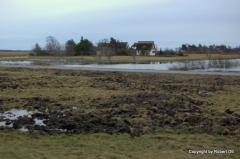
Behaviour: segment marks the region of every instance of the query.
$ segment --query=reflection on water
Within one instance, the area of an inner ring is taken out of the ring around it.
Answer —
[[[15,56],[13,57],[1,57],[4,58],[29,58],[29,56]]]
[[[208,71],[222,71],[226,72],[231,71],[235,71],[239,72],[240,70],[240,59],[232,60],[210,60],[212,61],[207,60],[177,61],[163,62],[159,61],[151,62],[129,62],[107,61],[88,61],[84,60],[64,59],[28,59],[30,60],[20,61],[0,61],[0,64],[5,65],[11,65],[9,64],[18,65],[30,65],[51,66],[55,66],[76,67],[86,67],[103,68],[124,69],[140,69],[161,70],[187,70]]]
[[[65,59],[28,59],[30,60],[20,61],[0,61],[0,64],[5,65],[38,65],[51,66],[68,65],[105,65],[122,64],[150,64],[150,62],[127,62],[109,61],[89,61],[83,60]]]
[[[3,65],[30,65],[33,63],[30,61],[0,61],[0,64]]]
[[[240,71],[240,59],[234,60],[227,60],[220,59],[216,60],[204,60],[190,61],[176,62],[169,67],[170,70],[198,70],[218,71],[216,70],[223,71]]]

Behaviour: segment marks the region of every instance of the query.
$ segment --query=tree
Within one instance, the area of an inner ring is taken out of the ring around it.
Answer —
[[[61,45],[56,38],[52,36],[48,36],[46,39],[47,45],[46,43],[45,49],[46,47],[46,53],[44,54],[47,54],[51,56],[64,56],[65,54],[65,52],[63,52],[65,49],[65,45]]]
[[[155,43],[155,57],[157,55],[158,49],[158,47]]]
[[[172,50],[167,47],[166,49],[165,47],[164,53],[166,54],[170,54],[170,52],[174,51]]]
[[[40,47],[38,43],[36,43],[33,48],[32,51],[35,52],[36,56],[43,56],[41,47]]]
[[[199,44],[198,49],[200,54],[203,53],[203,48],[201,44]]]
[[[90,55],[91,47],[92,49],[93,45],[88,39],[84,39],[83,41],[83,39],[76,45],[76,49],[75,52],[76,50],[76,55]]]
[[[160,49],[159,55],[163,55],[163,52],[161,48]]]
[[[60,44],[59,48],[58,49],[57,54],[54,55],[57,56],[61,56],[63,59],[63,56],[66,56],[66,53],[65,48],[66,48],[65,44]]]
[[[197,48],[196,45],[193,44],[191,47],[195,49]]]
[[[209,48],[205,45],[203,47],[203,53],[205,53],[209,52]]]
[[[46,39],[47,44],[46,45],[46,50],[47,50],[49,55],[53,55],[57,56],[60,55],[61,47],[60,43],[58,41],[55,37],[51,36],[48,36]]]
[[[181,52],[181,48],[177,47],[175,48],[175,52]]]
[[[114,48],[115,52],[116,55],[117,53],[117,52],[119,40],[117,40],[111,37],[110,40],[110,47]]]
[[[66,51],[66,55],[69,56],[74,56],[75,54],[76,44],[72,38],[70,41],[69,39],[66,43],[65,47]]]
[[[107,56],[109,60],[110,62],[111,60],[111,58],[114,54],[115,56],[115,47],[112,47],[114,46],[110,43],[109,43],[108,39],[105,38],[105,39],[100,40],[98,44],[97,51],[98,49],[97,54],[99,57],[100,59],[102,55],[103,56]]]
[[[187,51],[187,45],[183,44],[182,45],[182,50]]]
[[[136,61],[136,50],[132,48],[130,48],[129,51],[130,56],[132,56],[133,60]]]
[[[220,45],[221,50],[225,53],[226,53],[226,45]]]
[[[119,50],[118,48],[116,55],[123,55],[127,56],[128,54],[128,49],[124,48],[120,48]]]
[[[92,46],[89,51],[90,55],[95,56],[96,55],[97,47],[93,45]]]

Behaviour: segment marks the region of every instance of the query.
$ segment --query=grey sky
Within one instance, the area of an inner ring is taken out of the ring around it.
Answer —
[[[0,49],[12,49],[29,50],[35,43],[39,43],[42,47],[45,45],[47,36],[54,36],[60,43],[64,43],[68,40],[73,38],[76,43],[80,42],[81,36],[95,43],[104,38],[108,38],[112,37],[129,43],[130,47],[134,42],[141,41],[154,41],[157,46],[162,49],[179,47],[183,44],[187,43],[196,45],[200,44],[208,46],[212,44],[218,45],[223,44],[234,47],[240,45],[240,12],[239,8],[240,4],[240,0],[123,0],[119,1],[101,0],[42,0],[38,2],[27,0],[1,0],[0,27]]]

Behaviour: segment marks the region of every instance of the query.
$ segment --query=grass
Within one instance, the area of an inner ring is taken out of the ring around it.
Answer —
[[[217,110],[235,109],[240,107],[240,99],[238,98],[240,94],[240,86],[238,85],[228,85],[230,86],[225,86],[223,91],[216,92],[215,98],[210,98],[209,101],[216,103],[216,107],[212,107]]]
[[[27,78],[31,79],[31,83],[27,82],[24,84],[32,84],[32,86],[27,89],[24,89],[24,94],[22,89],[6,89],[4,92],[4,96],[10,98],[18,97],[19,98],[30,97],[40,95],[44,97],[48,97],[50,96],[56,100],[61,94],[66,95],[69,97],[77,97],[75,98],[84,97],[88,98],[99,97],[105,99],[113,94],[117,96],[131,94],[135,94],[139,92],[139,90],[126,90],[123,88],[119,87],[119,89],[114,91],[105,89],[98,88],[88,87],[91,82],[93,82],[93,78],[85,76],[69,76],[61,75],[56,77],[52,76],[51,71],[47,72],[40,71],[35,69],[32,71],[28,71],[27,69],[22,72],[17,72],[5,71],[1,73],[6,73],[14,79],[22,79]],[[214,92],[212,96],[206,97],[202,97],[197,93],[192,95],[193,98],[201,100],[206,100],[211,103],[214,103],[213,109],[221,111],[228,109],[235,109],[240,107],[240,99],[238,98],[240,94],[240,86],[232,84],[233,85],[225,85],[222,90],[218,90]],[[198,81],[201,80],[203,81],[208,80],[208,76],[198,75],[173,75],[169,74],[164,76],[166,78],[159,78],[163,85],[180,86],[185,84],[181,82],[179,83],[175,83],[171,81],[185,81],[192,80],[191,85],[192,88],[199,86]],[[198,91],[203,91],[204,88],[208,88],[209,84],[202,83],[201,86],[203,89]],[[47,81],[47,85],[43,87],[34,85],[38,83],[46,83]],[[157,88],[156,85],[151,85],[150,88]],[[157,90],[160,92],[164,93],[166,90]],[[179,93],[175,91],[175,94],[182,94],[181,90]],[[59,84],[65,87],[58,87]],[[224,79],[228,79],[228,77],[224,77]],[[46,79],[51,79],[45,81]]]
[[[238,77],[228,76],[219,76],[197,75],[165,74],[133,73],[122,73],[91,71],[79,71],[59,70],[0,68],[0,80],[7,79],[0,84],[0,100],[3,97],[9,99],[19,99],[19,101],[5,101],[0,105],[11,109],[18,105],[21,109],[26,102],[20,98],[41,97],[48,98],[58,103],[65,105],[75,106],[87,112],[93,111],[94,108],[91,108],[92,100],[97,98],[101,98],[99,103],[107,102],[112,95],[119,96],[136,94],[140,92],[157,93],[169,94],[174,96],[183,95],[193,99],[197,99],[201,101],[207,101],[214,104],[209,106],[203,105],[200,106],[209,109],[214,109],[218,114],[228,109],[233,110],[239,114],[240,103],[239,98],[240,90]],[[239,133],[235,135],[214,135],[199,133],[198,130],[190,127],[185,127],[176,130],[164,128],[153,131],[146,124],[145,130],[150,132],[139,137],[132,137],[128,134],[115,133],[111,135],[104,133],[83,133],[78,135],[72,134],[67,134],[41,135],[35,131],[31,133],[27,132],[26,133],[13,129],[0,130],[0,158],[46,158],[67,158],[71,159],[78,158],[118,158],[122,159],[129,158],[136,158],[140,159],[151,158],[232,158],[238,158],[240,150],[240,137]],[[234,150],[235,154],[207,154],[199,155],[189,154],[189,150]],[[210,90],[214,85],[215,90],[212,95],[202,96],[197,91]],[[128,118],[130,122],[139,122],[137,118]],[[115,77],[121,77],[124,82],[116,82]],[[146,84],[150,84],[149,89],[141,90],[142,86],[146,86]],[[106,81],[96,81],[99,77]],[[108,88],[114,87],[113,86],[118,89],[114,90]],[[142,122],[145,122],[146,118],[141,118]],[[130,82],[131,86],[125,87]],[[14,89],[15,84],[19,87]],[[106,80],[112,77],[113,80]],[[4,88],[5,84],[9,87]],[[80,103],[81,99],[84,103]],[[175,100],[175,97],[170,100]]]
[[[208,59],[206,55],[204,54],[188,54],[187,56],[183,56],[167,57],[158,57],[152,56],[154,57],[148,56],[136,56],[136,61],[162,61],[162,62],[166,61],[170,61],[189,60],[206,60]],[[89,61],[99,61],[99,59],[98,57],[90,56],[77,56],[61,57],[57,57],[51,56],[53,57],[45,56],[39,57],[19,58],[0,58],[0,61],[10,60],[21,61],[29,59],[63,59],[61,58],[68,59],[72,59],[81,60],[83,59]],[[23,56],[27,56],[29,52],[0,52],[0,57],[4,57]],[[240,55],[238,54],[229,55],[213,54],[212,57],[212,59],[239,59],[240,57]],[[112,56],[112,61],[127,62],[134,62],[134,59],[131,57],[133,56]],[[107,56],[103,56],[102,58],[101,56],[101,61],[109,61],[108,57]]]
[[[132,139],[129,134],[116,135],[118,134],[110,135],[101,133],[95,134],[87,134],[66,136],[66,135],[45,136],[37,134],[23,133],[19,131],[10,131],[6,130],[4,131],[0,131],[0,139],[2,144],[0,146],[0,158],[10,158],[12,159],[17,158],[21,159],[28,158],[44,158],[48,159],[57,158],[68,158],[72,159],[77,158],[120,158],[118,159],[133,158],[143,159],[147,158],[151,159],[162,158],[238,158],[240,149],[239,139],[236,137],[228,138],[230,137],[213,136],[205,134],[192,135],[184,134],[179,135],[172,133],[160,133],[156,131],[154,134],[145,135],[141,137]],[[200,155],[189,154],[189,150],[234,150],[235,154],[206,154]]]
[[[3,57],[7,57],[22,56],[26,56],[31,52],[27,51],[0,51],[0,58]]]
[[[206,100],[210,103],[214,103],[214,104],[211,108],[215,110],[221,111],[225,111],[227,109],[235,109],[240,108],[240,99],[238,98],[240,94],[240,86],[238,85],[225,85],[223,88],[223,90],[219,90],[215,92],[207,97],[202,97],[197,94],[196,94],[192,96],[196,99],[202,100]]]

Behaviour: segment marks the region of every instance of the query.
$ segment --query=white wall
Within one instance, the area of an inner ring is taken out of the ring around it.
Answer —
[[[155,56],[155,52],[154,54],[153,51],[157,52],[155,50],[151,50],[149,53],[150,56]],[[136,50],[136,55],[140,55],[140,50]]]

